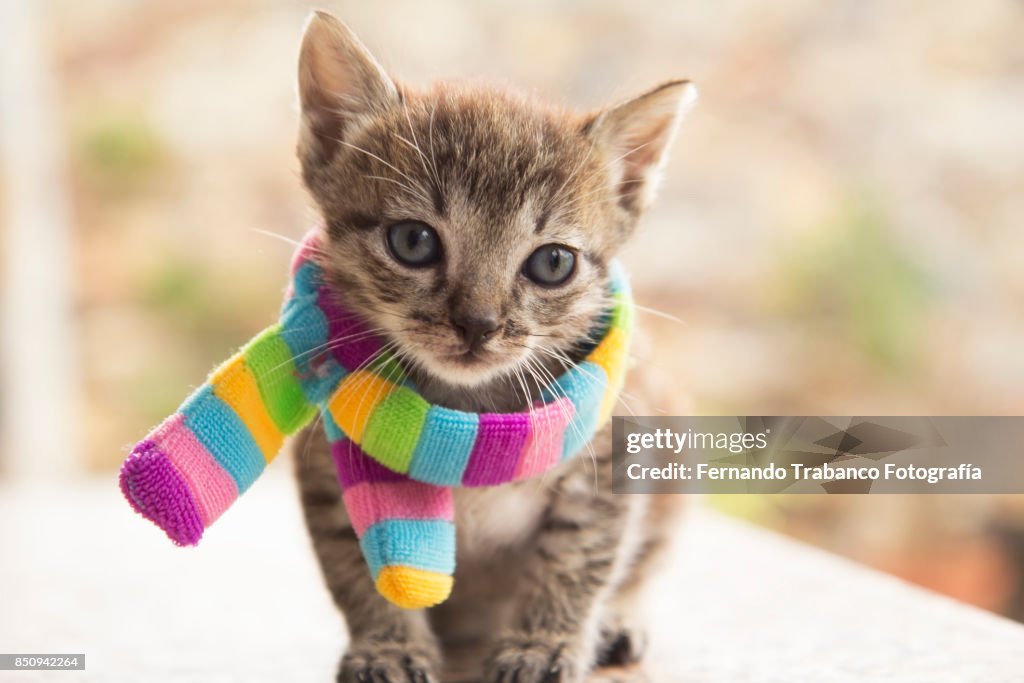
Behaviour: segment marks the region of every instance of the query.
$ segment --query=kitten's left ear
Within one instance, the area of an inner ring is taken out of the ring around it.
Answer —
[[[660,172],[679,123],[698,98],[696,87],[686,79],[666,83],[652,90],[597,115],[588,125],[588,131],[595,139],[596,144],[603,146],[611,162],[612,180],[619,195],[620,204],[630,212],[638,214],[649,206],[656,192],[660,179]]]
[[[314,11],[308,19],[301,44],[298,73],[298,85],[302,119],[299,143],[299,156],[307,170],[331,161],[339,144],[347,139],[363,117],[374,115],[401,101],[397,87],[364,45],[345,24],[325,11]]]

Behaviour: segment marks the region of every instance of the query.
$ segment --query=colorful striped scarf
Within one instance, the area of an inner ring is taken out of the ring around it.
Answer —
[[[400,366],[362,320],[345,309],[326,284],[317,261],[319,231],[308,233],[293,259],[291,281],[279,322],[263,331],[213,373],[174,413],[136,445],[120,470],[120,488],[135,510],[158,525],[178,545],[196,545],[204,532],[257,477],[280,450],[285,439],[321,415],[342,490],[343,500],[378,591],[393,603],[409,609],[442,603],[450,593],[455,565],[455,531],[451,486],[494,486],[539,475],[580,451],[610,416],[623,381],[632,319],[632,304],[625,278],[616,265],[612,282],[612,305],[600,321],[582,361],[557,378],[531,410],[515,413],[469,413],[431,404],[421,397]]]

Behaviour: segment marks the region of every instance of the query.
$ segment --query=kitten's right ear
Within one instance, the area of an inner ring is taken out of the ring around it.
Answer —
[[[396,86],[362,43],[345,24],[327,12],[315,11],[309,17],[301,44],[298,74],[298,85],[301,108],[301,127],[298,147],[299,157],[305,167],[310,168],[329,163],[341,143],[362,118],[383,110],[398,102],[400,97]]]
[[[674,80],[666,83],[648,92],[601,113],[588,123],[587,129],[597,142],[603,146],[612,160],[609,166],[620,204],[634,214],[641,212],[651,203],[660,180],[660,171],[679,123],[698,98],[696,88],[687,80]]]

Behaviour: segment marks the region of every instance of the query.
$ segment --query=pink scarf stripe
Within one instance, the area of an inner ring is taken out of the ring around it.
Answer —
[[[564,433],[575,413],[575,406],[569,399],[562,397],[545,405],[539,403],[530,416],[530,436],[522,455],[518,463],[515,475],[516,480],[526,479],[543,473],[555,466],[561,460]]]
[[[289,270],[291,276],[287,285],[284,300],[288,301],[294,296],[295,290],[294,278],[300,268],[307,262],[317,262],[316,256],[319,254],[320,236],[322,228],[319,226],[309,229],[301,240],[299,246],[293,254],[291,261]]]
[[[209,527],[239,496],[237,485],[232,476],[225,470],[185,424],[183,414],[175,413],[157,428],[149,437],[162,451],[185,480],[197,504],[204,527]]]
[[[322,233],[322,226],[317,226],[308,230],[301,240],[299,246],[292,255],[290,266],[290,273],[293,277],[301,267],[307,262],[318,263],[317,257],[320,252],[320,236]]]
[[[453,495],[450,489],[411,481],[374,483],[365,482],[343,490],[343,500],[351,522],[358,536],[362,537],[366,529],[380,521],[391,519],[424,520],[432,519],[454,521]]]

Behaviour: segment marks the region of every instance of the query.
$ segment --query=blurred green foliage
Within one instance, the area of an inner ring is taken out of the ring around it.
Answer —
[[[277,282],[269,285],[250,269],[229,277],[199,256],[164,245],[161,258],[153,268],[143,273],[136,295],[137,304],[158,322],[162,344],[156,355],[161,359],[133,381],[134,404],[146,421],[158,420],[174,409],[182,401],[184,387],[198,385],[210,368],[225,359],[271,319],[278,301]]]
[[[94,190],[106,194],[126,194],[141,189],[164,166],[168,157],[165,146],[156,129],[142,114],[128,110],[104,109],[85,112],[74,127],[73,151],[79,177]]]
[[[150,365],[140,371],[123,388],[131,413],[138,425],[138,429],[145,430],[171,414],[181,403],[188,391],[187,387],[198,386],[202,381],[203,375],[195,373],[189,359],[170,355],[161,362]]]
[[[893,229],[881,207],[870,199],[862,198],[857,201],[849,201],[833,221],[780,259],[777,302],[783,314],[806,326],[808,334],[832,334],[859,350],[879,371],[907,373],[916,369],[922,321],[934,292],[930,277],[913,257],[908,248],[894,237],[900,232]]]
[[[148,274],[141,293],[142,303],[148,307],[155,308],[157,312],[171,316],[179,326],[192,327],[216,317],[209,308],[216,305],[215,300],[203,294],[208,292],[209,283],[206,272],[199,264],[172,252],[169,257],[161,260],[160,265]]]
[[[205,358],[219,359],[254,333],[261,321],[272,320],[272,312],[278,296],[256,277],[239,277],[223,279],[217,277],[218,269],[191,256],[170,249],[161,259],[158,266],[144,276],[138,300],[149,312],[162,318],[170,327],[187,334]]]

